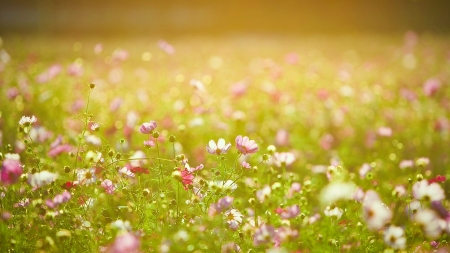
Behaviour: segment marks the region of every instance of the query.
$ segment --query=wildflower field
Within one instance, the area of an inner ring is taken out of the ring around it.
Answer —
[[[447,35],[408,32],[382,35],[270,36],[259,35],[209,37],[193,36],[161,38],[149,37],[117,38],[6,36],[0,39],[0,252],[345,252],[449,252],[450,214],[449,192],[450,144],[450,39]]]

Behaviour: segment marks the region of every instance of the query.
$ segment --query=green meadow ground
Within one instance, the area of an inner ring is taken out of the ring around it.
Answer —
[[[381,252],[395,249],[410,252],[430,252],[435,249],[446,251],[450,222],[448,196],[450,89],[450,36],[408,33],[404,34],[327,36],[240,35],[219,37],[185,36],[165,39],[175,49],[173,53],[157,38],[83,38],[23,36],[4,36],[0,48],[0,150],[3,163],[0,187],[0,246],[3,252],[139,252],[233,252],[238,249],[242,252]],[[247,136],[257,144],[258,152],[246,155],[240,154],[235,141],[238,135]],[[220,137],[231,143],[231,148],[223,155],[209,154],[205,148],[210,140],[217,142]],[[6,154],[18,154],[22,171],[6,179],[7,161],[17,159]],[[157,121],[157,128],[150,134],[140,134],[141,123]],[[65,191],[70,192],[70,199],[54,206],[55,196]],[[231,205],[221,208],[213,205],[226,196],[234,198]],[[19,125],[22,116],[36,116],[37,123]],[[400,235],[386,236],[392,226],[401,227]],[[42,170],[57,174],[57,179],[41,178]],[[117,220],[129,221],[129,226],[117,225]],[[152,140],[155,145],[146,148],[144,140]],[[112,183],[111,189],[104,186],[105,179]],[[294,206],[299,207],[299,213],[288,211]],[[250,166],[249,170],[240,164],[245,160]],[[372,204],[383,203],[382,211]],[[192,172],[201,163],[204,169]],[[420,206],[415,209],[410,205],[417,202]],[[221,210],[213,213],[211,205]],[[284,218],[282,209],[291,216]],[[382,225],[373,225],[376,218]]]

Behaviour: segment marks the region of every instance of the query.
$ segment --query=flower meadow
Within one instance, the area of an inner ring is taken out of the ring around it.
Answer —
[[[449,252],[450,214],[449,192],[450,42],[447,36],[409,32],[404,34],[325,36],[247,36],[151,38],[82,38],[23,36],[5,36],[0,41],[0,252],[11,252],[284,252]]]

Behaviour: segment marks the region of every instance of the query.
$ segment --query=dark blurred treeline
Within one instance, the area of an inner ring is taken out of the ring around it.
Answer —
[[[418,31],[450,32],[450,0],[299,0],[295,1],[267,0],[231,0],[227,1],[197,0],[163,0],[159,1],[145,0],[123,1],[67,0],[0,0],[0,31],[5,32],[71,33],[91,33],[114,34],[122,33],[143,34],[168,33],[208,33],[253,32],[321,33],[348,32],[380,32],[403,31],[410,29]]]

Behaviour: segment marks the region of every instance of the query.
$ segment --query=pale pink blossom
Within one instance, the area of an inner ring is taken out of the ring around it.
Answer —
[[[258,150],[258,148],[256,143],[254,140],[250,140],[247,136],[242,137],[240,134],[239,136],[237,136],[235,140],[236,142],[236,147],[239,151],[240,153],[244,155],[256,153]]]
[[[139,252],[140,244],[140,240],[134,235],[130,233],[125,233],[117,236],[113,244],[108,248],[107,253],[137,253]]]
[[[433,78],[429,78],[431,79],[426,80],[423,86],[423,90],[425,95],[428,96],[432,96],[440,89],[441,85],[441,83],[439,79]]]
[[[101,186],[105,189],[106,193],[111,194],[113,194],[116,188],[114,184],[113,184],[111,180],[107,179],[106,179],[102,181]]]
[[[163,40],[159,40],[158,42],[158,46],[165,52],[170,55],[174,54],[175,53],[175,49],[172,45],[167,42]]]
[[[290,152],[282,152],[280,153],[278,152],[273,153],[272,162],[275,166],[279,167],[288,166],[292,164],[296,159],[294,154]]]
[[[158,124],[154,121],[149,121],[151,122],[146,122],[141,125],[139,129],[139,131],[143,134],[150,134],[156,129],[157,125]]]

